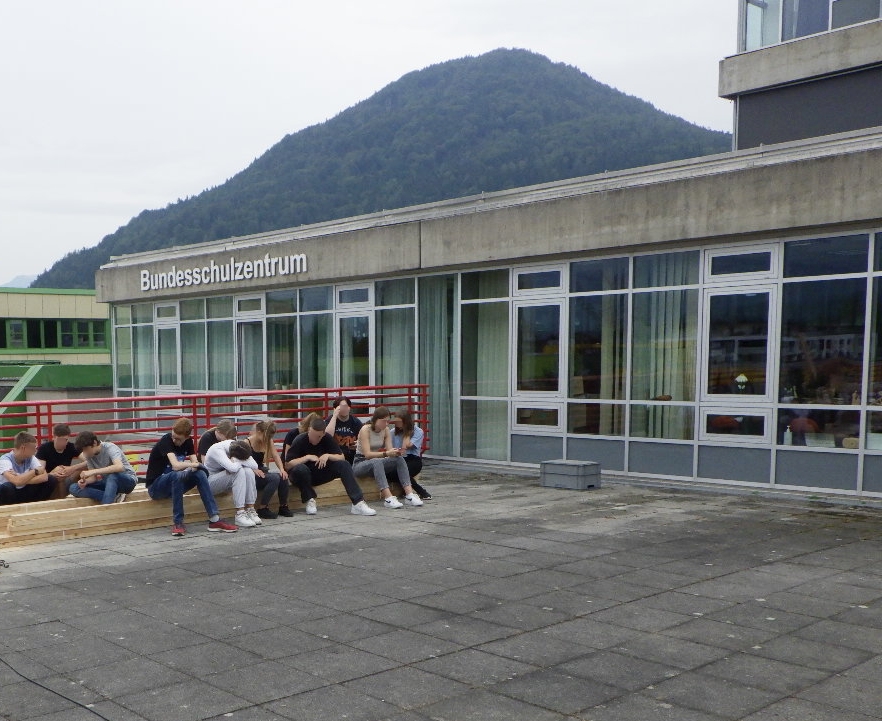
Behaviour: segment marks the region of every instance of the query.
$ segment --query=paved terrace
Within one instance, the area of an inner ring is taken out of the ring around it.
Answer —
[[[283,519],[234,534],[208,534],[200,523],[182,540],[157,529],[1,551],[10,568],[0,570],[0,718],[63,721],[348,719],[552,721],[556,719],[710,721],[723,719],[868,721],[882,716],[882,510],[824,503],[807,497],[780,498],[611,483],[587,492],[542,489],[533,478],[438,464],[423,471],[424,484],[436,495],[423,509],[380,510],[374,519],[350,516],[347,507],[320,508],[318,517]]]

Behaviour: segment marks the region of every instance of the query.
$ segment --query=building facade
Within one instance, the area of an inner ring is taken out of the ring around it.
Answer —
[[[306,388],[420,382],[431,386],[433,455],[525,464],[555,458],[598,460],[605,471],[736,484],[805,488],[849,494],[882,494],[882,127],[868,126],[765,145],[750,143],[731,153],[507,191],[193,246],[114,258],[97,273],[98,298],[112,304],[115,386],[118,395],[273,388]],[[830,44],[828,36],[853,36],[864,68],[867,33],[875,39],[875,62],[882,67],[882,20],[868,21],[774,42],[724,60],[721,69],[721,93],[741,103],[756,90],[741,77],[783,46],[798,56],[802,44]],[[747,39],[755,3],[742,0],[742,43]]]

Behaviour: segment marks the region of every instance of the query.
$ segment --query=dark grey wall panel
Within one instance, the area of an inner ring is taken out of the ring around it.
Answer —
[[[645,473],[657,475],[693,477],[693,445],[669,444],[658,442],[631,442],[629,446],[629,471],[637,473]]]
[[[611,470],[623,471],[625,467],[625,441],[588,438],[568,438],[567,443],[567,460],[585,460],[599,462],[602,471]]]
[[[867,455],[864,459],[864,469],[863,490],[870,492],[882,492],[882,456],[873,456]]]
[[[698,477],[702,478],[760,483],[769,483],[771,470],[771,453],[769,449],[748,448],[733,446],[724,447],[714,446],[700,446],[698,450]]]
[[[810,138],[882,125],[882,65],[860,71],[739,96],[737,103],[737,148],[742,149],[762,145]]]
[[[830,453],[807,451],[802,452],[781,450],[776,455],[776,483],[782,485],[849,490],[856,490],[857,480],[858,458],[856,454]]]
[[[545,460],[563,459],[563,437],[538,436],[511,434],[511,462],[538,463]]]

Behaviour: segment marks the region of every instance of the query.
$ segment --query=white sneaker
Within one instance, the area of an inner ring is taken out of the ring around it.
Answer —
[[[395,496],[391,496],[384,500],[384,504],[385,508],[390,509],[399,509],[403,507],[403,505]]]
[[[355,515],[372,516],[376,515],[376,511],[367,505],[367,503],[363,500],[351,506],[351,514]]]
[[[405,500],[406,504],[415,507],[423,506],[423,502],[416,494],[412,493],[405,496]]]
[[[244,528],[255,527],[256,525],[245,510],[236,511],[234,521],[236,526]]]
[[[315,498],[310,498],[307,502],[305,506],[305,513],[308,515],[317,515],[317,506]]]
[[[246,514],[247,514],[249,519],[253,521],[255,526],[258,525],[262,525],[262,520],[257,513],[256,509],[254,507],[250,507],[245,509]]]

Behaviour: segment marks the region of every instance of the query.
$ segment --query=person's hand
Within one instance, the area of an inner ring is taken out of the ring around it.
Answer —
[[[328,454],[324,454],[316,460],[316,464],[317,468],[323,468],[327,465],[328,459]]]
[[[266,474],[263,470],[258,468],[254,470],[255,476],[262,479],[266,477]]]
[[[63,478],[67,474],[68,470],[66,466],[58,465],[48,474],[57,479]]]

